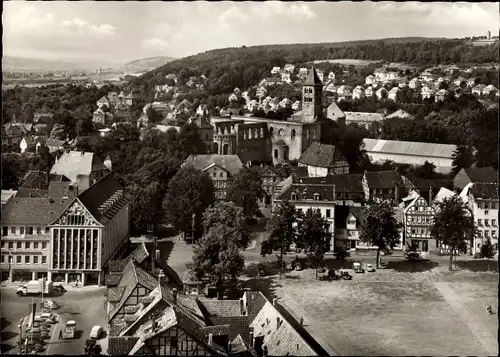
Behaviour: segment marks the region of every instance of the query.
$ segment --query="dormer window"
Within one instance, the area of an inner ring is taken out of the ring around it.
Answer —
[[[314,193],[314,199],[315,201],[319,201],[320,199],[320,194],[318,193]]]

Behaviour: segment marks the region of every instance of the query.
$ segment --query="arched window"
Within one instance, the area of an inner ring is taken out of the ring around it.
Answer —
[[[229,148],[228,144],[224,144],[223,147],[223,153],[221,154],[225,155],[228,155],[229,149]]]
[[[213,145],[213,153],[218,154],[219,154],[219,148],[218,143],[214,142]]]
[[[320,197],[320,194],[318,193],[314,193],[314,199],[315,201],[319,201]]]
[[[277,160],[278,156],[278,151],[276,148],[274,151],[274,158],[276,158]]]
[[[295,129],[292,129],[291,132],[291,136],[293,139],[296,135],[296,133]]]

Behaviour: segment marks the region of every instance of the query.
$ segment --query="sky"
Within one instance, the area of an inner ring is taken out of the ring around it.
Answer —
[[[10,1],[3,4],[3,49],[5,55],[74,62],[126,63],[131,60],[155,56],[183,57],[217,48],[272,44],[331,42],[412,36],[433,37],[460,37],[486,35],[488,30],[498,36],[499,24],[499,7],[498,3],[392,2],[281,2],[274,1],[258,2],[145,2],[39,1],[35,2]]]

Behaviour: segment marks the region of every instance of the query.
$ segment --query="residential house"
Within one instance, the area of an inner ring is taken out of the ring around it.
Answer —
[[[391,80],[395,80],[399,79],[399,73],[394,71],[391,71],[387,73],[386,76],[387,79],[393,81]]]
[[[424,73],[420,74],[419,79],[425,82],[432,82],[434,79],[434,75],[428,72],[422,72]]]
[[[474,221],[478,229],[478,233],[473,242],[470,242],[469,249],[469,254],[475,254],[480,251],[482,244],[489,238],[498,252],[498,211],[499,201],[498,190],[499,186],[498,181],[494,183],[483,183],[485,182],[470,183],[463,189],[460,195],[469,206],[471,208]]]
[[[417,89],[420,85],[420,80],[418,78],[414,78],[411,80],[410,81],[408,85],[411,89]]]
[[[21,153],[25,153],[27,149],[31,146],[33,146],[37,145],[40,140],[40,138],[36,138],[32,136],[24,136],[19,144],[20,149]]]
[[[337,205],[335,208],[335,240],[334,244],[336,249],[341,248],[348,250],[354,251],[358,248],[365,249],[366,245],[360,242],[361,225],[365,214],[366,214],[367,207],[355,206],[347,206]]]
[[[266,87],[270,86],[274,86],[283,84],[283,81],[280,79],[282,78],[264,78],[259,84],[260,86],[264,86]]]
[[[452,169],[453,154],[456,149],[456,145],[415,142],[376,139],[375,139],[365,138],[363,141],[366,152],[372,162],[377,162],[382,163],[387,160],[391,160],[398,164],[406,164],[418,166],[422,165],[427,161],[433,163],[436,167],[436,172],[447,173]]]
[[[61,279],[66,282],[78,280],[83,284],[100,284],[109,259],[128,240],[129,228],[129,200],[124,196],[123,188],[112,175],[109,174],[78,195],[74,187],[62,194],[53,195],[49,185],[49,197],[17,197],[9,200],[2,212],[2,259],[0,267],[3,276],[8,275],[9,281],[15,281],[20,279],[29,280],[45,277],[50,281]],[[61,182],[56,189],[67,187],[65,182]],[[10,256],[9,261],[5,258]]]
[[[291,108],[292,103],[290,99],[286,98],[282,99],[278,104],[279,106],[284,108],[289,107]]]
[[[324,72],[321,70],[316,69],[316,73],[318,76],[318,77],[322,83],[324,80]]]
[[[207,172],[213,181],[215,190],[215,198],[218,200],[222,200],[226,199],[229,188],[234,177],[243,167],[243,165],[240,159],[237,155],[190,155],[182,165],[183,168],[193,168],[202,171]]]
[[[399,99],[400,95],[401,92],[399,87],[394,87],[389,91],[388,96],[388,98],[394,101],[397,101]]]
[[[272,74],[278,74],[281,70],[281,68],[277,66],[276,66],[272,68],[271,73]]]
[[[292,105],[292,110],[297,111],[301,109],[301,102],[297,100],[298,101],[295,101]]]
[[[353,91],[352,94],[352,98],[355,99],[361,99],[365,97],[365,92],[364,88],[360,86],[356,86]]]
[[[276,188],[277,184],[287,178],[288,173],[286,169],[283,169],[276,166],[265,166],[261,168],[260,173],[262,181],[262,187],[266,194],[262,202],[266,207],[272,203],[272,199],[275,195]]]
[[[337,89],[334,83],[332,82],[328,83],[324,86],[324,91],[327,91],[333,93],[337,93]]]
[[[333,251],[334,247],[335,219],[335,185],[327,184],[308,184],[292,183],[289,187],[285,189],[282,194],[273,200],[273,212],[277,204],[278,205],[284,201],[288,201],[295,206],[297,210],[305,212],[309,209],[320,212],[322,217],[326,220],[327,224],[326,226],[327,232],[331,234],[331,237],[328,250]]]
[[[302,154],[299,159],[298,166],[307,166],[309,176],[314,177],[323,177],[332,174],[336,174],[349,173],[349,164],[344,156],[335,146],[331,145],[322,144],[318,142],[313,142]]]
[[[97,101],[97,105],[99,109],[100,108],[105,105],[106,106],[109,108],[110,107],[110,103],[109,99],[105,96],[103,96]]]
[[[252,100],[247,101],[246,105],[246,109],[251,112],[252,112],[258,108],[259,104],[257,101],[257,100],[254,99]]]
[[[476,77],[472,77],[467,80],[467,87],[471,88],[475,87],[475,86],[479,79]]]
[[[284,71],[286,71],[290,73],[293,73],[295,68],[295,65],[291,64],[286,64],[284,67]]]
[[[384,87],[380,87],[375,93],[378,99],[379,100],[384,99],[388,97],[388,92]]]
[[[109,110],[107,105],[103,104],[93,112],[93,117],[92,121],[97,124],[102,124],[100,125],[106,126],[111,125],[113,120],[113,115],[110,110]]]
[[[338,101],[350,99],[352,96],[352,90],[350,86],[346,85],[341,85],[337,90],[337,99]]]
[[[280,73],[281,77],[281,80],[285,83],[290,83],[292,82],[291,79],[290,73],[286,71],[284,71]]]
[[[460,87],[467,85],[467,79],[466,79],[463,77],[460,76],[453,80],[453,84]]]
[[[301,77],[307,77],[308,73],[309,73],[309,69],[307,68],[300,68],[299,71],[298,76]]]
[[[373,97],[374,91],[374,90],[372,86],[370,86],[365,89],[365,95],[368,99],[369,98]]]
[[[427,200],[420,195],[416,194],[416,195],[403,199],[402,206],[404,210],[404,221],[405,241],[406,247],[415,249],[421,252],[434,252],[439,251],[438,242],[431,236],[431,228],[433,224],[435,213],[433,206],[432,196]]]
[[[83,192],[109,173],[109,170],[104,165],[102,161],[93,153],[89,152],[69,151],[70,152],[65,152],[58,158],[56,160],[50,171],[51,174],[63,175],[67,177],[78,186],[78,191]]]
[[[442,90],[437,91],[435,95],[435,102],[442,102],[448,100],[448,99],[450,96],[450,95],[449,91],[445,89],[440,89]]]
[[[256,96],[259,98],[264,98],[266,96],[267,92],[266,88],[263,86],[259,87],[256,91]]]
[[[490,167],[471,167],[469,168],[463,168],[457,173],[453,179],[453,185],[454,189],[461,191],[470,183],[498,183],[498,172],[494,168]]]
[[[28,124],[15,122],[15,117],[12,122],[5,124],[2,128],[2,144],[13,144],[17,145],[21,142],[24,137],[28,137],[32,135],[32,130],[33,124]]]
[[[491,85],[486,86],[482,91],[483,95],[487,96],[491,94],[495,94],[497,97],[499,92],[498,89],[496,87],[490,84]]]
[[[124,98],[125,100],[125,104],[129,106],[133,106],[136,102],[136,97],[131,93],[130,93]]]
[[[435,94],[435,91],[427,86],[425,86],[421,89],[420,96],[421,94],[421,99],[423,100],[432,98]]]
[[[335,81],[335,75],[333,71],[331,71],[328,75],[328,80],[331,81]]]
[[[236,102],[238,100],[238,96],[234,93],[232,93],[229,97],[229,99],[228,97],[229,102]]]
[[[479,84],[474,87],[473,86],[472,93],[473,95],[482,96],[484,94],[483,92],[486,87],[487,86],[483,84]]]
[[[393,170],[386,170],[382,171],[365,171],[363,175],[362,183],[365,197],[367,201],[379,202],[384,201],[392,202],[394,207],[397,205],[402,197],[406,196],[407,190],[403,181],[403,180],[397,171]]]
[[[365,84],[368,85],[372,85],[376,80],[374,76],[372,75],[368,75],[365,79]]]
[[[412,120],[416,118],[412,115],[401,109],[400,109],[395,112],[391,114],[386,116],[384,119],[399,118],[407,119]]]
[[[401,78],[395,82],[397,83],[397,84],[399,88],[404,88],[408,86],[408,83],[407,78]]]
[[[3,211],[3,208],[8,201],[13,197],[16,195],[17,191],[16,190],[12,190],[8,189],[10,190],[2,190],[1,193],[1,208]],[[3,282],[3,279],[2,280]]]
[[[346,124],[355,123],[368,129],[373,122],[382,122],[384,119],[384,115],[380,113],[362,112],[344,112],[345,116],[343,120]]]

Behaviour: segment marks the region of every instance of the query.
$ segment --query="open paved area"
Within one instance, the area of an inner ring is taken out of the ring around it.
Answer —
[[[84,353],[85,340],[88,338],[91,328],[95,325],[105,326],[104,288],[93,287],[89,286],[84,288],[70,289],[62,295],[48,299],[52,300],[58,304],[60,308],[53,311],[60,316],[59,322],[56,326],[51,342],[45,346],[47,354],[70,355]],[[7,353],[11,354],[16,353],[15,342],[18,335],[18,326],[20,319],[29,314],[29,303],[33,300],[29,297],[18,297],[15,293],[15,287],[6,287],[1,289],[2,345],[2,353]],[[58,340],[59,332],[68,320],[74,320],[76,323],[76,330],[75,339],[69,340]],[[34,298],[35,302],[41,299]]]

